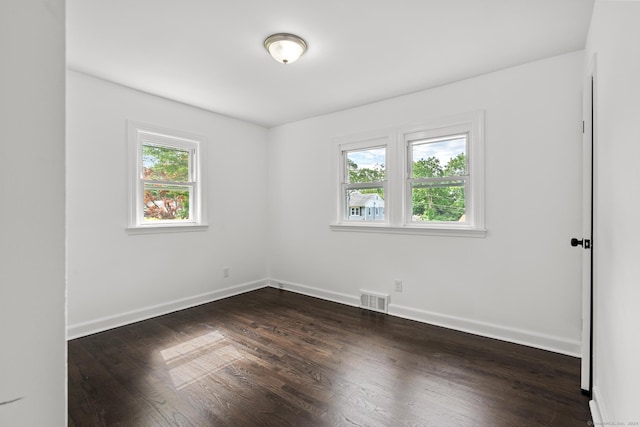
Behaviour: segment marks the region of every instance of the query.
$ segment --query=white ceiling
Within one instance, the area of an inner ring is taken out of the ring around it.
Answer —
[[[67,55],[70,68],[140,90],[268,127],[291,122],[441,85],[539,59],[582,49],[585,44],[594,0],[206,0],[67,0]],[[264,49],[262,43],[267,36],[278,32],[292,32],[304,38],[310,47],[297,63],[287,65],[276,63]]]

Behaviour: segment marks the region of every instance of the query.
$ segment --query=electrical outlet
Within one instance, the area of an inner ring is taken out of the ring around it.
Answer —
[[[224,267],[223,270],[223,276],[224,278],[228,278],[229,276],[229,269],[230,271],[229,267]]]
[[[283,283],[279,282],[278,285],[279,289],[283,289],[284,287]]]
[[[398,292],[402,292],[402,280],[396,280],[394,281],[395,287],[395,291]]]

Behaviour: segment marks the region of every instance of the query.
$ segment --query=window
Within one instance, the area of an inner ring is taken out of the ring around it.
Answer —
[[[129,127],[130,185],[130,230],[154,230],[169,231],[204,226],[203,206],[202,173],[200,162],[203,148],[202,143],[203,138],[176,131],[161,129],[154,126],[130,122]]]
[[[462,134],[443,137],[425,138],[418,135],[411,136],[407,143],[408,165],[407,188],[409,192],[407,198],[408,206],[407,211],[410,215],[407,222],[423,223],[428,222],[459,222],[466,223],[466,197],[469,180],[467,162],[467,148],[468,134]]]
[[[427,122],[411,127],[399,127],[383,132],[372,133],[377,137],[368,139],[362,136],[346,137],[337,139],[339,158],[340,195],[337,221],[331,226],[335,230],[394,232],[470,236],[484,236],[484,159],[483,112],[476,112]]]
[[[381,222],[385,221],[384,212],[385,195],[387,186],[386,169],[386,140],[371,140],[344,145],[341,149],[341,164],[340,168],[341,180],[341,219],[345,221],[372,221]]]

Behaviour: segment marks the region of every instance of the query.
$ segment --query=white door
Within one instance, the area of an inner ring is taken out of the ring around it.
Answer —
[[[581,247],[582,251],[582,318],[583,322],[582,331],[581,388],[585,394],[591,396],[592,388],[592,319],[593,315],[592,304],[593,295],[592,272],[592,255],[593,179],[593,95],[594,81],[593,76],[590,72],[585,80],[583,94],[583,138],[582,142],[583,148],[582,164],[583,168],[583,195],[582,236],[571,240],[572,246]]]

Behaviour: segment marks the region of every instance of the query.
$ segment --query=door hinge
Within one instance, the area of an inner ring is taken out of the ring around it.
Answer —
[[[582,132],[584,135],[585,131],[585,122],[583,119],[582,124]]]

